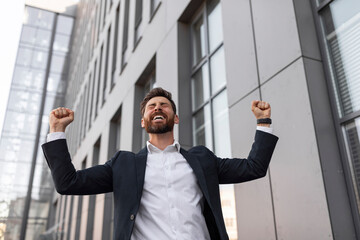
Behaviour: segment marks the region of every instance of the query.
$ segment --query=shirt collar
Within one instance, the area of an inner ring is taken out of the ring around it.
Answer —
[[[150,154],[153,153],[162,152],[162,150],[161,150],[152,144],[148,141],[146,142],[147,146],[147,149]],[[166,147],[163,151],[167,151],[171,149],[176,149],[177,152],[180,152],[180,148],[181,148],[180,144],[175,140],[174,140],[173,144],[170,145]]]

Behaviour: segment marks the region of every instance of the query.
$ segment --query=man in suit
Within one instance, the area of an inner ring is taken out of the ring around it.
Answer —
[[[161,88],[155,88],[149,92],[140,105],[142,117],[141,125],[149,134],[149,140],[146,147],[136,154],[125,151],[119,151],[105,164],[78,171],[72,165],[65,138],[65,128],[74,120],[74,113],[68,108],[57,108],[50,113],[50,130],[47,143],[43,145],[43,151],[52,174],[57,191],[61,194],[80,195],[113,192],[114,200],[114,239],[139,240],[158,239],[162,240],[175,239],[197,240],[208,239],[228,239],[222,214],[219,191],[219,184],[238,183],[264,177],[278,138],[271,134],[270,122],[271,109],[268,103],[261,101],[253,101],[251,108],[258,122],[254,143],[247,159],[238,159],[218,158],[210,150],[203,146],[196,146],[187,151],[181,148],[179,143],[174,139],[173,126],[179,123],[179,118],[176,112],[176,107],[169,92]]]

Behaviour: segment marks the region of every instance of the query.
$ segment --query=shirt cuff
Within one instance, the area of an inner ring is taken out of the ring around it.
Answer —
[[[66,139],[66,137],[65,132],[52,132],[54,133],[49,133],[47,136],[47,142],[49,142],[61,139]]]
[[[261,126],[257,126],[257,130],[272,134],[273,132],[273,128]]]

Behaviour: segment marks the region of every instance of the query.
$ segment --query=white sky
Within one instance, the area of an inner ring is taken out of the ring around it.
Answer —
[[[22,22],[24,10],[24,6],[25,0],[14,0],[12,1],[7,1],[3,3],[0,9],[0,29],[1,33],[0,42],[0,133],[1,135],[3,125],[8,98],[13,71],[15,63],[19,40],[21,32]]]

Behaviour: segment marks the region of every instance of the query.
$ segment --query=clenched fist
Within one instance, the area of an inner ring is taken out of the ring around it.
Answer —
[[[251,107],[252,111],[254,114],[256,118],[256,119],[269,118],[271,117],[271,108],[269,103],[263,101],[255,100],[253,102],[252,100]],[[264,126],[270,126],[270,124],[264,124]]]
[[[49,121],[50,129],[50,133],[57,132],[65,132],[66,127],[74,120],[74,112],[68,108],[60,107],[56,109],[55,109],[50,112]]]

